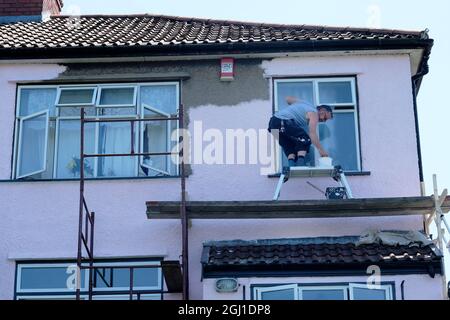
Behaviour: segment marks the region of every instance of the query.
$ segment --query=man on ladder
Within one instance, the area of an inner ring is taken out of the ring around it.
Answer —
[[[273,134],[278,130],[279,135],[278,140],[288,160],[289,167],[298,167],[306,165],[305,158],[310,149],[311,143],[316,147],[321,157],[327,157],[329,156],[320,143],[317,132],[318,123],[327,121],[333,118],[333,112],[331,107],[327,105],[321,105],[316,108],[312,105],[303,101],[299,101],[293,97],[287,97],[288,107],[276,112],[270,120],[268,130]],[[289,177],[289,169],[282,168],[286,176],[285,183]]]
[[[321,157],[328,157],[328,153],[324,149],[319,140],[317,132],[317,127],[320,122],[325,122],[333,118],[333,111],[331,107],[327,105],[321,105],[316,108],[310,104],[305,102],[299,102],[295,97],[288,97],[286,100],[289,106],[282,110],[277,112],[270,120],[268,130],[273,134],[279,133],[278,137],[279,143],[287,157],[289,162],[289,167],[284,167],[276,188],[273,200],[278,200],[281,190],[282,185],[289,179],[292,169],[296,176],[304,176],[302,171],[307,172],[300,168],[306,166],[305,156],[308,154],[311,144],[315,146],[319,152]],[[340,165],[333,168],[319,169],[315,169],[315,174],[325,175],[331,177],[340,184],[340,188],[329,187],[325,193],[328,199],[334,199],[353,198],[352,192],[345,176],[344,171]],[[312,172],[307,173],[312,175]]]

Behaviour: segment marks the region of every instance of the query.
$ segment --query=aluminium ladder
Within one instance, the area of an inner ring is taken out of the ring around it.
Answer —
[[[352,199],[353,197],[352,192],[345,175],[343,170],[341,166],[337,166],[333,167],[324,167],[320,168],[306,167],[284,167],[276,187],[273,199],[275,202],[279,199],[282,187],[285,182],[286,175],[290,178],[303,177],[330,177],[339,183],[341,187],[345,188],[347,198]]]

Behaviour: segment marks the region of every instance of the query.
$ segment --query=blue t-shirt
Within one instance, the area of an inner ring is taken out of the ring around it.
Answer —
[[[298,102],[291,105],[275,113],[274,116],[282,120],[294,120],[297,125],[304,129],[306,133],[309,133],[309,125],[308,120],[306,117],[307,112],[317,112],[317,110],[314,106],[309,103],[305,102]]]

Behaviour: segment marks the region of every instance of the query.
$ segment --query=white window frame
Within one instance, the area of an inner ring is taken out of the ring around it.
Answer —
[[[20,119],[24,116],[20,116],[20,109],[22,93],[22,89],[53,89],[57,90],[58,87],[53,85],[22,85],[18,87],[16,100],[15,115],[16,119],[15,120],[14,146],[13,155],[13,160],[12,173],[11,178],[18,179],[16,175],[17,171],[18,151],[18,142],[19,130],[18,130],[20,123]]]
[[[142,113],[142,119],[146,119],[145,116],[145,110],[148,110],[170,119],[171,115],[166,113],[151,106],[141,103]],[[140,159],[140,165],[150,170],[161,173],[165,175],[170,176],[170,172],[158,169],[146,164],[144,161],[143,155]],[[171,131],[170,120],[166,120],[167,124],[166,132],[167,136],[166,144],[166,148],[170,153],[171,139]],[[145,128],[146,122],[143,122],[141,128],[140,136],[141,148],[140,150],[144,151],[144,138]],[[170,164],[171,158],[170,156],[166,156],[166,164],[167,168],[170,168]],[[153,121],[149,120],[150,124]]]
[[[272,286],[262,287],[255,287],[254,290],[254,294],[257,300],[262,300],[262,294],[268,292],[272,292],[285,290],[292,289],[294,293],[294,300],[298,300],[299,298],[298,284],[289,284],[287,285]]]
[[[27,268],[25,269],[38,268],[67,268],[74,265],[73,263],[51,263],[45,264],[23,263],[19,263],[17,267],[17,272],[16,291],[17,295],[21,294],[20,299],[22,293],[48,293],[57,291],[58,292],[65,293],[69,292],[70,293],[74,293],[75,291],[74,289],[64,288],[39,289],[20,289],[21,281],[22,269]],[[87,285],[89,281],[89,272],[85,272],[84,281],[85,286],[82,287],[81,290],[87,290]],[[38,296],[41,297],[43,296]]]
[[[144,83],[139,85],[139,95],[141,91],[142,87],[161,86],[175,86],[176,92],[176,112],[175,116],[180,116],[180,83],[175,81],[170,82],[162,82]],[[140,113],[141,119],[145,119],[145,114],[144,109],[150,107],[149,110],[162,115],[169,118],[173,116],[154,107],[146,105],[148,107],[145,107],[141,100],[141,97],[139,96],[139,102],[138,109]],[[139,157],[140,159],[139,164],[150,170],[152,170],[171,176],[170,172],[166,172],[159,170],[143,164],[143,157]],[[143,150],[143,137],[145,126],[145,122],[141,122],[140,143],[139,147],[142,152]],[[168,137],[167,142],[168,150],[171,151],[171,142],[170,125],[167,126],[168,133]],[[180,159],[177,155],[177,163],[175,163],[176,169],[175,175],[179,175]],[[178,138],[180,136],[180,132],[179,121],[177,121],[176,126],[176,130]],[[170,168],[171,157],[170,154],[167,158],[168,168]],[[180,144],[177,140],[177,149],[178,155],[180,150]],[[167,122],[170,124],[170,121]]]
[[[367,284],[350,283],[349,286],[349,294],[350,300],[354,300],[354,293],[353,289],[357,288],[360,289],[371,290],[368,286]],[[385,291],[386,299],[384,300],[393,300],[393,298],[392,285],[379,285],[379,288],[373,289],[376,290],[383,290]]]
[[[16,179],[19,179],[31,176],[46,171],[47,163],[48,140],[49,126],[49,109],[42,111],[23,117],[19,119],[19,131],[17,145],[17,158],[16,169],[17,175]],[[43,162],[42,164],[43,168],[39,170],[30,173],[19,175],[20,171],[20,167],[22,159],[21,153],[22,149],[23,127],[23,123],[28,120],[42,116],[42,115],[46,115],[45,136],[45,144]]]
[[[356,150],[357,168],[354,172],[360,172],[362,169],[361,163],[360,144],[358,118],[359,120],[358,111],[358,105],[356,89],[356,78],[345,76],[341,77],[337,76],[338,77],[321,77],[300,78],[278,79],[274,79],[274,110],[276,113],[279,109],[278,100],[278,83],[295,83],[308,82],[313,84],[313,98],[315,106],[321,105],[319,91],[319,83],[324,82],[351,82],[352,98],[352,103],[338,103],[334,104],[326,103],[329,105],[336,107],[353,107],[353,111],[335,109],[332,113],[348,113],[352,112],[354,114],[355,130]],[[282,159],[283,153],[280,146],[276,145],[275,149],[276,161],[276,168],[277,172],[280,172],[282,168]],[[317,166],[320,155],[313,144],[312,146],[316,161],[316,166]],[[317,167],[310,168],[310,170],[321,169]],[[320,141],[320,130],[318,130],[319,139]]]
[[[63,86],[59,86],[58,88],[57,86],[57,95],[55,105],[57,107],[69,107],[90,106],[94,106],[97,96],[97,90],[98,90],[96,86],[73,86],[67,87]],[[71,103],[63,104],[59,103],[62,91],[80,91],[83,90],[93,90],[92,98],[90,103]]]
[[[20,107],[22,90],[31,89],[56,89],[55,112],[55,117],[49,115],[47,121],[45,162],[47,162],[47,154],[49,145],[48,141],[50,120],[55,120],[55,135],[52,174],[52,179],[56,180],[63,179],[57,177],[58,152],[59,134],[59,125],[61,120],[80,120],[79,116],[61,116],[61,110],[65,107],[80,107],[84,106],[99,109],[119,107],[122,108],[135,108],[137,113],[128,115],[96,115],[98,114],[86,116],[86,118],[96,119],[107,118],[133,118],[140,119],[143,115],[143,109],[140,100],[140,91],[142,87],[161,86],[174,86],[176,91],[176,111],[175,116],[179,116],[180,94],[180,82],[176,81],[168,81],[164,82],[147,82],[127,84],[104,85],[98,84],[60,85],[22,85],[18,86],[18,94],[16,100],[16,127],[20,130],[15,130],[14,141],[12,174],[13,179],[18,179],[37,174],[46,171],[46,167],[41,171],[23,176],[17,176],[19,161],[19,138],[23,120],[41,113],[50,112],[49,108],[28,116],[20,116]],[[106,89],[109,88],[134,88],[134,105],[98,105],[101,95],[101,89]],[[82,90],[85,89],[94,89],[93,101],[92,104],[58,104],[62,90]],[[144,125],[140,122],[136,124],[135,150],[142,150],[143,147],[141,129]],[[94,157],[94,178],[102,179],[111,177],[98,177],[98,163],[99,157]],[[136,161],[134,176],[129,178],[140,177],[140,159],[134,157]],[[99,123],[96,124],[95,145],[95,153],[98,153],[98,145]],[[179,175],[179,157],[177,157],[176,170],[173,174],[169,172],[163,174],[169,176]],[[171,140],[170,134],[167,142],[170,152]],[[171,156],[167,156],[167,161],[170,168]],[[176,129],[179,136],[179,123],[177,120]],[[158,113],[170,116],[173,116],[159,110]],[[171,126],[169,124],[168,129],[168,133]],[[180,147],[177,141],[178,150]]]
[[[313,82],[316,82],[316,84],[313,84],[315,92],[315,97],[318,99],[314,100],[318,103],[318,105],[326,104],[327,105],[331,105],[335,107],[343,107],[352,105],[356,109],[357,102],[356,97],[356,95],[355,78],[351,77],[332,77],[328,78],[315,78]],[[342,82],[350,82],[351,86],[352,94],[352,100],[351,102],[341,103],[336,103],[332,104],[332,103],[321,102],[320,99],[320,93],[319,84],[322,83],[331,83],[333,82],[337,83]]]
[[[98,88],[98,92],[97,99],[95,104],[97,108],[110,108],[119,107],[117,108],[135,107],[137,102],[137,86],[135,85],[100,85]],[[118,104],[106,105],[100,104],[101,99],[102,95],[102,91],[105,89],[133,89],[133,103],[131,104]]]
[[[325,286],[320,285],[316,286],[299,286],[298,290],[299,292],[299,300],[303,300],[303,291],[309,291],[307,290],[314,291],[319,291],[338,290],[342,290],[344,298],[344,300],[348,300],[349,299],[348,292],[348,286]]]
[[[21,281],[22,269],[27,268],[67,268],[74,265],[73,263],[46,263],[42,264],[26,263],[18,263],[17,267],[16,284],[16,294],[18,300],[25,298],[28,299],[48,299],[66,297],[72,297],[69,295],[55,295],[54,292],[63,293],[75,293],[75,289],[61,288],[39,289],[20,289]],[[160,261],[131,261],[129,262],[105,262],[95,263],[94,266],[97,267],[131,266],[150,265],[160,266]],[[157,277],[158,281],[156,286],[148,287],[133,286],[133,290],[160,290],[162,287],[162,268],[155,268],[157,271]],[[100,297],[116,297],[117,295],[112,294],[108,295],[108,292],[115,291],[125,291],[129,290],[129,287],[114,287],[110,288],[93,288],[97,292],[105,292],[105,294],[94,295]],[[82,292],[88,290],[89,276],[89,272],[85,268],[84,284],[81,288]],[[26,296],[30,293],[48,293],[51,295]],[[142,294],[142,296],[155,297],[160,295],[158,292],[153,294]],[[129,295],[118,295],[120,296],[125,296],[129,297]]]

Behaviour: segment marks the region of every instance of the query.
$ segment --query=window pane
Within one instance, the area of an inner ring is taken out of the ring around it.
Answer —
[[[117,268],[113,269],[109,268],[99,268],[96,275],[96,288],[107,288],[112,286],[112,288],[129,288],[130,284],[130,270],[126,268]],[[133,272],[133,287],[137,289],[137,288],[142,287],[151,287],[158,288],[159,283],[160,275],[158,268],[136,268]],[[113,273],[111,278],[111,272]]]
[[[130,124],[126,122],[124,123],[119,122],[115,123],[100,123],[99,128],[99,154],[129,154],[131,151],[131,133]],[[113,157],[99,157],[99,168],[98,175],[102,177],[130,177],[135,176],[136,163],[137,157],[115,156]],[[137,143],[135,143],[135,150],[137,151],[136,147]],[[134,132],[137,133],[136,126]],[[136,138],[134,142],[138,142]]]
[[[340,289],[326,290],[319,290],[306,289],[302,290],[302,296],[303,300],[344,300],[345,298],[344,291]]]
[[[313,82],[278,82],[277,85],[277,90],[278,94],[277,99],[278,110],[281,110],[289,105],[286,100],[287,97],[294,97],[299,100],[308,102],[314,105],[313,92]]]
[[[19,147],[19,164],[17,177],[20,177],[40,172],[45,170],[46,166],[45,160],[46,156],[45,155],[47,143],[47,138],[48,118],[47,114],[44,114],[25,120],[21,122],[21,144]]]
[[[50,116],[55,116],[55,110],[56,88],[45,88],[39,89],[32,88],[34,89],[21,89],[20,104],[20,108],[19,116],[25,116],[29,115],[45,110],[50,110]]]
[[[378,289],[358,288],[353,288],[353,300],[387,300],[386,293],[386,291],[382,289]]]
[[[176,121],[150,121],[143,123],[144,127],[143,138],[143,152],[170,152],[176,145],[177,141],[171,141],[172,134],[177,128]],[[143,165],[141,168],[146,176],[154,176],[167,173],[168,174],[175,174],[177,162],[169,155],[162,155],[160,156],[146,156],[143,160]]]
[[[58,109],[59,113],[59,116],[64,117],[78,117],[78,119],[81,115],[81,107],[62,107]],[[95,116],[96,114],[96,108],[92,106],[93,107],[86,107],[84,108],[85,114],[85,116]]]
[[[278,290],[263,292],[261,292],[261,300],[295,300],[295,289],[281,289],[283,290]]]
[[[80,162],[80,120],[60,120],[59,124],[58,143],[57,168],[57,173],[56,171],[57,178],[76,178],[80,176],[81,163]],[[95,153],[95,124],[85,124],[85,137],[84,141],[85,145],[84,148],[86,153]],[[85,177],[94,177],[94,166],[95,162],[94,158],[86,158],[84,167]]]
[[[61,89],[61,92],[58,104],[92,104],[93,100],[93,96],[95,91],[95,89]]]
[[[355,114],[352,112],[346,112],[344,113],[334,113],[334,118],[331,120],[319,125],[319,134],[322,145],[328,152],[333,159],[333,165],[341,165],[344,170],[353,171],[358,170],[358,162],[356,141],[355,120]]]
[[[319,82],[319,88],[320,104],[331,104],[344,103],[348,103],[352,104],[353,102],[352,93],[351,82],[347,81],[341,82]]]
[[[136,107],[127,108],[119,107],[116,107],[112,108],[98,108],[99,110],[99,114],[105,116],[135,116],[136,114]]]
[[[134,94],[135,88],[104,88],[101,90],[100,105],[134,105]]]
[[[66,273],[68,267],[22,267],[21,271],[20,282],[20,289],[67,289],[67,282],[68,278],[73,274],[71,273]],[[83,269],[81,272],[81,284],[83,288],[85,285],[85,278],[84,276],[85,272]]]
[[[157,109],[167,114],[176,114],[178,109],[177,100],[177,87],[174,85],[157,85],[153,86],[149,86],[141,87],[140,91],[140,95],[141,105],[145,106],[149,106],[153,108]]]

